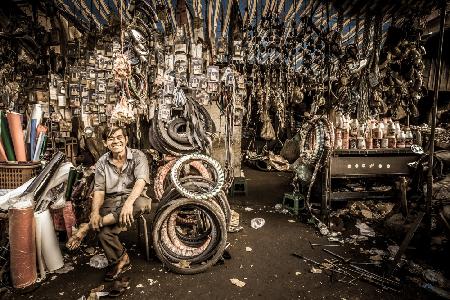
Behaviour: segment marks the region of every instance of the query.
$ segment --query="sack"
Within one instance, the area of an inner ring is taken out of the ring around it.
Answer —
[[[261,138],[268,141],[277,139],[276,138],[275,131],[270,119],[271,118],[267,115],[264,117],[263,124],[261,131]]]
[[[295,136],[294,138],[286,140],[280,152],[280,155],[290,163],[293,163],[300,155],[300,148],[298,139]]]

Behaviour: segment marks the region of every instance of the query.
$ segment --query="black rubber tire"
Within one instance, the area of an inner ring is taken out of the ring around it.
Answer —
[[[170,270],[176,273],[189,275],[204,272],[216,263],[221,257],[225,249],[227,238],[227,230],[224,216],[219,206],[214,202],[199,201],[185,198],[172,202],[160,213],[154,223],[152,230],[153,246],[157,256],[164,265]],[[183,268],[177,263],[173,263],[176,258],[167,256],[161,246],[160,235],[159,231],[164,221],[170,216],[172,212],[183,206],[195,206],[201,209],[209,215],[217,229],[218,238],[215,247],[210,252],[207,259],[199,264],[190,264],[189,268]]]
[[[185,133],[181,134],[177,131],[179,127],[183,124],[187,126],[187,121],[183,118],[176,118],[172,120],[167,124],[167,131],[169,136],[175,141],[184,144],[189,144],[189,140],[187,134]]]

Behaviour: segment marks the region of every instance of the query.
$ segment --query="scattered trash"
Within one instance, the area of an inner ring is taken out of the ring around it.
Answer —
[[[362,216],[366,218],[371,219],[373,218],[373,213],[369,210],[364,209],[362,210],[361,211]]]
[[[90,293],[87,299],[88,300],[97,300],[101,297],[107,296],[110,293],[105,291],[104,292],[105,286],[103,285],[101,285],[93,289],[91,289]]]
[[[374,256],[377,255],[383,256],[386,255],[386,252],[382,250],[374,248],[372,248],[369,250],[360,249],[360,253]]]
[[[387,247],[389,248],[388,249],[390,256],[391,257],[395,257],[395,256],[397,253],[400,247],[397,245],[391,245]]]
[[[258,229],[264,226],[265,222],[266,221],[262,218],[255,218],[251,220],[251,227],[254,229]]]
[[[55,275],[51,277],[50,281],[52,281],[56,279],[58,277]]]
[[[246,247],[246,251],[248,252],[251,252],[252,250],[252,248],[250,247]]]
[[[358,245],[360,241],[361,242],[369,240],[367,236],[357,235],[351,235],[350,238],[346,238],[344,241],[344,242],[349,244]]]
[[[254,209],[249,207],[245,207],[245,209],[244,210],[248,212],[255,210]]]
[[[67,263],[61,268],[55,271],[54,272],[54,273],[59,274],[64,274],[69,272],[73,270],[74,270],[74,268],[72,264],[72,263],[68,262],[70,263]]]
[[[370,259],[373,261],[377,261],[375,262],[381,261],[383,260],[382,256],[378,254],[376,255],[370,256]]]
[[[331,214],[334,216],[340,216],[351,215],[355,217],[362,217],[371,220],[379,220],[383,219],[392,211],[394,207],[394,203],[386,202],[388,203],[383,203],[371,201],[356,201],[349,204],[348,208],[341,209],[336,211]],[[373,187],[374,189],[379,187]]]
[[[151,286],[155,284],[159,282],[156,280],[151,279],[147,279],[149,283],[150,287]]]
[[[314,273],[317,274],[322,273],[322,269],[317,268],[313,267],[312,267],[310,271],[312,272],[310,273]]]
[[[190,261],[184,260],[180,260],[178,264],[180,268],[190,268]]]
[[[320,222],[319,222],[317,226],[318,227],[321,234],[325,236],[327,236],[331,233],[330,232],[328,228],[324,223]]]
[[[428,269],[424,271],[423,276],[428,282],[436,284],[440,287],[442,288],[446,288],[450,286],[450,285],[449,281],[445,278],[443,274],[437,271],[431,270],[432,269]]]
[[[301,272],[295,272],[295,275],[298,276],[302,274]]]
[[[85,249],[85,252],[90,255],[94,255],[96,251],[94,247],[89,247]]]
[[[139,284],[135,286],[137,287],[135,288],[141,288],[145,287],[141,284]]]
[[[290,219],[287,221],[290,223],[295,223],[297,221]]]
[[[102,269],[108,266],[108,261],[104,254],[98,254],[91,257],[89,264],[90,266],[98,269]]]
[[[354,226],[360,230],[360,235],[370,237],[375,237],[375,231],[365,223],[362,222],[357,224]]]
[[[442,289],[434,286],[428,283],[424,284],[423,283],[422,287],[430,291],[443,298],[444,299],[450,299],[450,293],[445,290]]]
[[[109,295],[109,292],[104,292],[106,291],[102,292],[96,292],[96,295],[99,297],[104,297]]]
[[[59,295],[62,296],[64,295],[64,292],[60,292]]]
[[[244,227],[240,226],[239,227],[240,219],[239,213],[233,210],[231,210],[231,217],[230,224],[228,230],[228,232],[234,233],[232,232],[238,232],[242,230],[243,228]]]
[[[345,242],[340,239],[336,237],[328,237],[328,241],[331,242],[338,242],[342,244]]]
[[[231,281],[231,283],[239,287],[243,287],[247,284],[245,282],[238,280],[240,279],[233,278],[229,280]]]
[[[282,204],[276,204],[274,208],[276,209],[274,210],[281,210],[282,208]]]

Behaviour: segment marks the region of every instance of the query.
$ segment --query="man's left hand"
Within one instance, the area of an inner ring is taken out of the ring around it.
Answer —
[[[133,214],[133,204],[126,200],[121,210],[121,212],[119,218],[119,223],[123,226],[127,226],[127,227],[131,226],[134,221]]]

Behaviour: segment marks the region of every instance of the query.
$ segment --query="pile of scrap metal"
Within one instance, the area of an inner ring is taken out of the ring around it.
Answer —
[[[170,161],[159,169],[155,185],[155,195],[160,200],[155,216],[152,233],[154,249],[158,257],[168,269],[181,274],[195,274],[205,271],[212,266],[221,258],[226,246],[228,225],[230,225],[231,213],[227,197],[223,189],[225,181],[225,174],[219,163],[210,157],[202,154],[190,154]],[[200,175],[195,175],[189,168],[197,170]],[[164,186],[164,190],[159,188]]]

